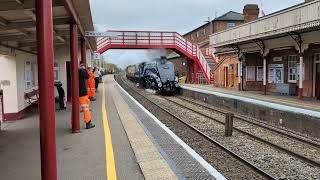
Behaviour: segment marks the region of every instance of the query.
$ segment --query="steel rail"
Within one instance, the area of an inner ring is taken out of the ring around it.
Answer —
[[[320,167],[320,162],[313,159],[311,159],[302,155],[285,148],[271,142],[256,136],[239,128],[235,127],[233,127],[233,129],[251,137],[255,139],[278,149],[286,153],[296,157],[314,166]],[[180,104],[174,101],[167,98],[163,98],[179,106],[189,110],[195,113],[207,118],[215,121],[219,123],[224,125],[225,123],[218,120],[210,116],[203,113],[197,111],[193,109]]]
[[[275,127],[268,127],[271,125],[269,124],[255,120],[247,120],[250,119],[254,119],[252,118],[243,116],[238,114],[234,114],[234,117],[238,119],[249,123],[261,127],[265,128],[271,131],[276,132],[283,135],[300,141],[307,144],[320,148],[320,143],[318,140],[308,137],[301,135],[292,131],[288,130],[287,131],[295,135],[295,136],[289,134],[283,131],[286,131]],[[210,107],[197,102],[192,101],[184,98],[178,97],[177,96],[178,99],[189,102],[190,103],[195,105],[200,106],[209,110],[212,110],[222,114],[224,114],[228,113],[228,111]]]
[[[148,98],[146,97],[136,90],[129,85],[128,84],[128,83],[123,80],[122,75],[121,77],[121,81],[125,83],[129,88],[142,97],[147,100],[154,105],[171,116],[176,119],[180,122],[184,124],[188,127],[195,132],[199,134],[207,140],[222,149],[236,159],[240,161],[244,164],[251,168],[258,173],[264,177],[268,178],[269,179],[273,179],[275,180],[279,178],[277,178],[271,175],[267,172],[256,166],[250,162],[246,160],[228,148],[224,146],[218,142],[202,132],[194,127],[188,123],[182,120],[182,119],[166,109],[162,107]]]

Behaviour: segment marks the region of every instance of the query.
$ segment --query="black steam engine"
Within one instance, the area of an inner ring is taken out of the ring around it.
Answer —
[[[139,85],[139,86],[147,89],[151,89],[156,91],[157,93],[162,94],[167,94],[171,95],[175,93],[179,87],[178,82],[178,78],[179,77],[175,76],[174,64],[168,61],[167,61],[166,57],[161,57],[161,58],[151,62],[145,62],[135,65],[131,65],[126,68],[126,74],[127,78],[140,84]]]

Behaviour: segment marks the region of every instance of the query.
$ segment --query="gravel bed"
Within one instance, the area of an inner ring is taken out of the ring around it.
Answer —
[[[224,137],[224,125],[221,124],[190,111],[184,108],[182,108],[171,103],[159,96],[155,96],[149,94],[148,97],[154,99],[152,100],[161,106],[165,107],[173,113],[178,115],[186,121],[206,134],[232,150],[246,159],[249,160],[257,166],[268,171],[273,175],[282,179],[320,179],[320,169],[304,162],[283,152],[276,149],[258,141],[255,139],[243,134],[238,132],[234,132],[233,136],[228,138]]]
[[[243,130],[263,139],[296,153],[317,161],[320,162],[320,148],[311,145],[292,138],[290,138],[284,135],[253,124],[247,122],[235,117],[234,120],[234,127]],[[225,115],[222,114],[215,111],[209,110],[190,103],[186,101],[173,97],[171,97],[167,99],[169,99],[181,105],[195,110],[200,113],[202,113],[211,117],[219,121],[224,123],[225,121]]]
[[[130,94],[153,114],[168,127],[178,136],[192,148],[208,162],[227,178],[230,179],[265,179],[262,177],[249,167],[247,167],[220,148],[216,146],[206,139],[188,127],[184,124],[174,118],[163,111],[160,111],[158,107],[151,103],[147,100],[139,95],[135,92],[127,87],[120,81],[118,81],[121,86]],[[139,90],[142,92],[144,90]]]

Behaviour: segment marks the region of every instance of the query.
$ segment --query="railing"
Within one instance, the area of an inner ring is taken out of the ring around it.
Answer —
[[[210,68],[205,58],[200,50],[198,46],[188,41],[181,35],[175,32],[166,32],[144,31],[107,31],[113,33],[113,37],[107,37],[97,38],[97,43],[98,53],[102,53],[108,49],[113,48],[167,48],[176,49],[181,52],[185,55],[194,60],[197,61],[201,68],[202,72],[204,72],[206,78],[210,83]]]
[[[278,34],[290,32],[313,27],[320,26],[320,16],[319,12],[320,6],[320,0],[316,0],[311,2],[298,5],[266,16],[245,24],[216,33],[210,36],[210,45],[217,47],[224,46],[230,44],[256,39]]]

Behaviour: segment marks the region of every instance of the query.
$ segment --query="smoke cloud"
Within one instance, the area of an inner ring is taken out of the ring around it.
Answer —
[[[109,63],[113,63],[115,64],[119,67],[123,69],[127,67],[129,65],[135,64],[143,62],[149,62],[161,57],[162,56],[166,56],[166,50],[164,49],[150,49],[148,50],[110,50],[103,54],[108,64]]]

